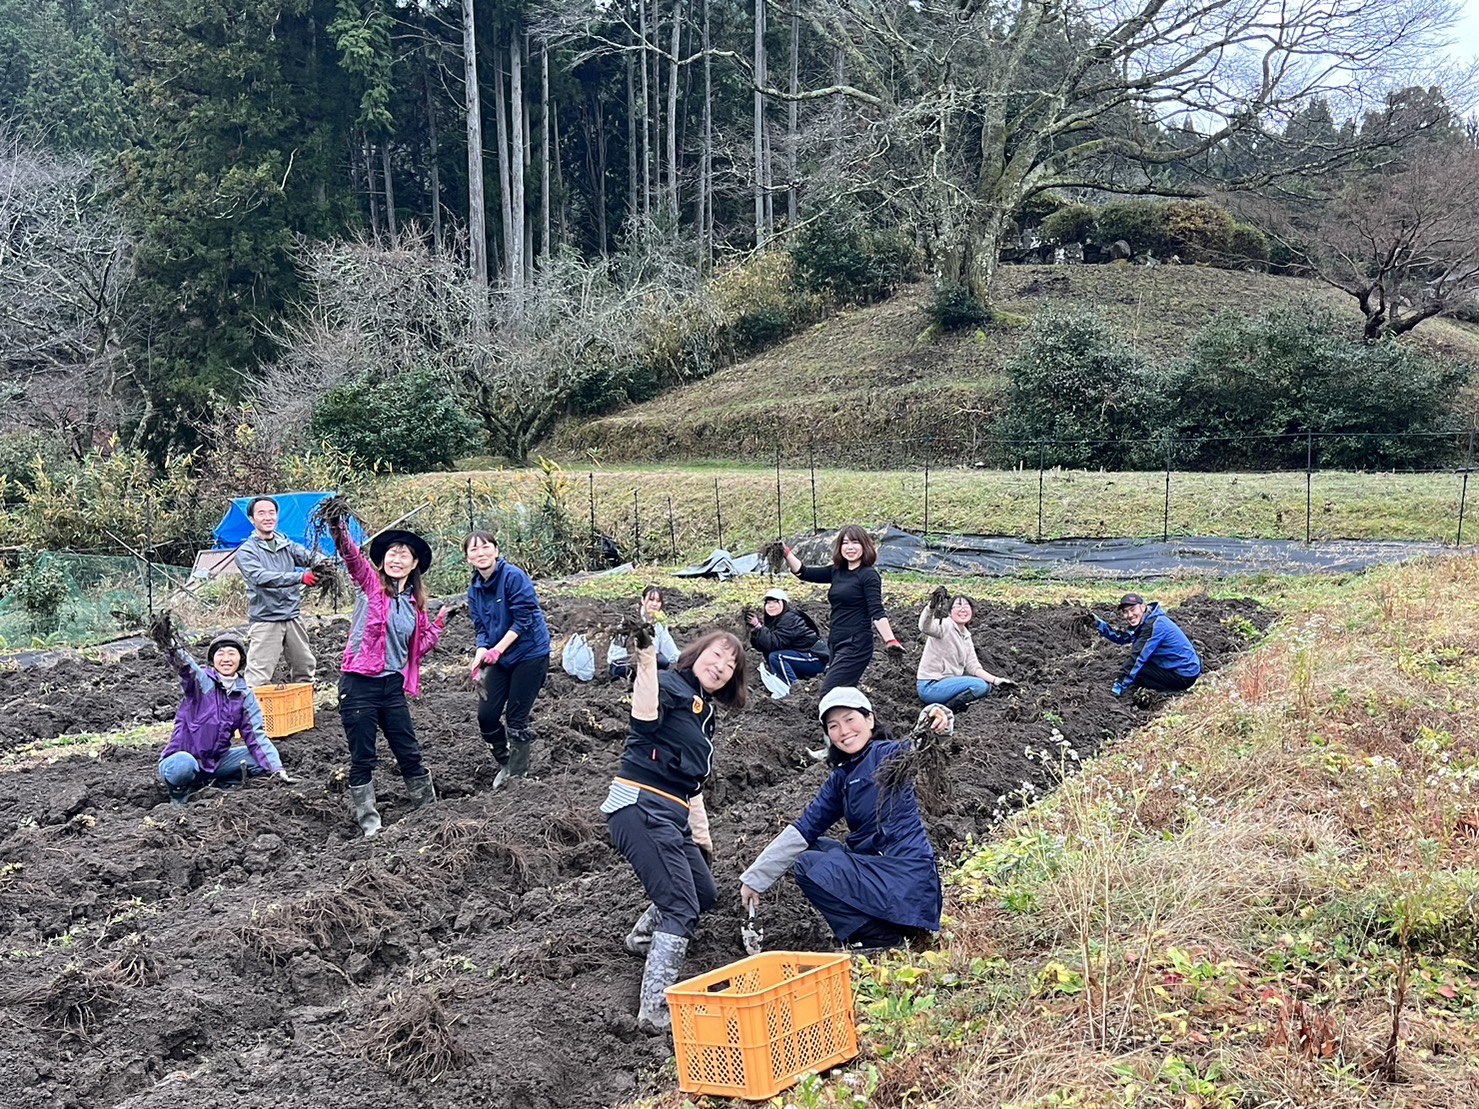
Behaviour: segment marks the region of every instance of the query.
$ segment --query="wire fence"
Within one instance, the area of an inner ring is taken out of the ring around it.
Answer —
[[[462,591],[469,571],[460,546],[469,529],[498,534],[506,558],[544,578],[628,562],[681,564],[700,560],[716,549],[745,554],[776,538],[794,539],[857,523],[876,529],[890,524],[921,535],[925,546],[948,535],[993,535],[1038,542],[1072,539],[1169,540],[1175,537],[1290,540],[1311,544],[1341,539],[1417,540],[1462,546],[1473,525],[1467,510],[1474,436],[1459,438],[1453,465],[1418,468],[1321,469],[1333,441],[1358,442],[1359,436],[1309,434],[1278,437],[1277,450],[1301,453],[1302,466],[1220,474],[1181,468],[1179,441],[1168,441],[1161,470],[1110,471],[1052,466],[1054,453],[1084,446],[1077,440],[1022,441],[1018,466],[1000,470],[957,460],[938,465],[926,452],[895,470],[859,470],[811,449],[788,453],[772,444],[745,466],[703,466],[521,470],[467,475],[429,475],[380,484],[368,494],[364,508],[369,531],[399,518],[430,540],[437,555],[428,586],[443,595]],[[240,617],[241,589],[190,582],[190,571],[141,557],[167,541],[188,546],[188,537],[144,535],[137,547],[0,555],[31,576],[49,558],[51,589],[64,595],[58,607],[29,605],[15,583],[0,601],[0,646],[35,640],[95,643],[137,627],[161,605],[177,601],[185,584],[203,616]]]

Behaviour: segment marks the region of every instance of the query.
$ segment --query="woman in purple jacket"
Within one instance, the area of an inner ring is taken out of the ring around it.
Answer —
[[[172,645],[168,654],[180,677],[184,696],[177,712],[171,739],[161,754],[158,771],[167,786],[171,804],[184,804],[198,787],[212,783],[239,783],[243,777],[271,773],[286,783],[293,781],[283,768],[278,752],[266,734],[259,701],[240,673],[246,658],[246,645],[234,635],[217,636],[207,648],[206,665],[202,668],[181,644]],[[232,738],[239,732],[245,746],[232,746]]]
[[[383,732],[397,763],[413,807],[420,808],[436,801],[431,775],[425,768],[406,697],[418,694],[420,661],[440,640],[448,610],[443,609],[433,621],[427,617],[423,576],[432,564],[432,549],[423,538],[409,531],[390,530],[379,533],[369,542],[368,559],[360,552],[342,519],[330,524],[331,535],[358,592],[341,668],[340,711],[351,759],[349,781],[353,816],[367,838],[377,835],[381,827],[372,778],[377,763],[376,732]]]

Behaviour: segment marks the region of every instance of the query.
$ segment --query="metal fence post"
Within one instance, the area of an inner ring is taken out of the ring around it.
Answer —
[[[1307,432],[1306,503],[1306,543],[1308,546],[1311,542],[1312,490],[1312,444],[1313,440],[1312,432]]]
[[[817,489],[813,442],[809,435],[808,440],[808,459],[810,475],[811,499],[813,530],[813,534],[817,533],[819,529],[817,503]]]
[[[594,491],[594,474],[591,470],[588,475],[590,537],[589,541],[591,565],[595,567],[598,548],[596,520],[596,513]]]
[[[469,533],[475,530],[472,480],[469,476],[466,483],[466,499],[468,519],[468,529]]]
[[[640,562],[641,557],[640,534],[640,519],[639,490],[634,487],[633,492],[634,507],[633,530],[633,562]]]
[[[781,541],[783,537],[782,512],[782,488],[781,465],[782,456],[779,444],[777,444],[775,457],[776,479],[776,540]]]
[[[718,545],[718,549],[723,550],[724,546],[723,537],[722,514],[720,499],[720,485],[719,478],[716,476],[714,480],[714,488],[716,515],[716,529]]]
[[[1037,529],[1036,537],[1038,542],[1042,541],[1043,533],[1044,472],[1045,458],[1045,443],[1039,442],[1039,479]]]
[[[1466,503],[1467,487],[1473,464],[1473,454],[1475,431],[1471,428],[1468,434],[1468,444],[1465,463],[1462,474],[1461,496],[1459,509],[1456,542],[1456,546],[1461,546]]]
[[[678,559],[676,544],[676,536],[673,501],[671,495],[667,496],[670,535],[670,545],[672,562],[677,563]]]
[[[924,494],[923,517],[923,538],[925,550],[929,549],[929,520],[930,498],[930,457],[926,455],[924,466]]]
[[[1167,542],[1169,537],[1169,522],[1172,460],[1171,437],[1168,436],[1166,442],[1166,459],[1165,492],[1163,519],[1163,542]]]

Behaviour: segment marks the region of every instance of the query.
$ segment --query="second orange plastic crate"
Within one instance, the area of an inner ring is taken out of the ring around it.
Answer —
[[[689,1093],[763,1100],[793,1085],[805,1073],[822,1071],[852,1058],[858,1053],[849,955],[841,953],[768,952],[753,956],[667,988],[680,1090]]]
[[[253,690],[262,708],[266,733],[269,738],[276,738],[311,729],[314,725],[313,684],[299,683],[257,686]]]

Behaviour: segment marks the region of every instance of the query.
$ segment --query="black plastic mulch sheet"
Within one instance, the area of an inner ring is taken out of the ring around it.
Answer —
[[[1063,578],[1140,579],[1185,574],[1218,576],[1255,573],[1301,574],[1354,572],[1424,556],[1474,552],[1474,546],[1457,547],[1431,542],[1332,540],[1307,544],[1298,541],[1199,537],[1172,538],[1168,541],[1144,539],[1061,539],[1037,542],[1001,537],[949,535],[931,535],[927,547],[921,535],[890,526],[878,537],[878,569],[945,575],[1008,576],[1030,574]],[[830,561],[832,533],[798,540],[792,548],[809,565]]]

